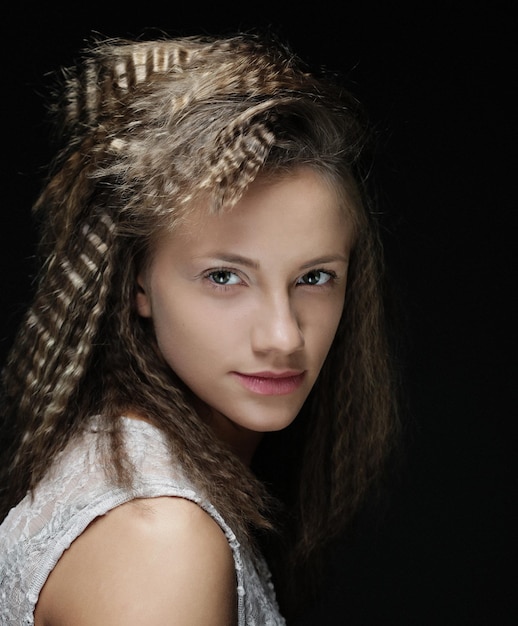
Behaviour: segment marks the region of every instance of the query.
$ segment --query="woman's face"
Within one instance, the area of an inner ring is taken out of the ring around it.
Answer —
[[[335,335],[344,305],[348,262],[353,232],[352,222],[346,216],[337,194],[325,180],[309,168],[301,168],[285,178],[273,180],[257,179],[232,210],[215,215],[196,210],[176,231],[159,242],[146,269],[138,277],[137,309],[141,316],[152,319],[158,347],[169,366],[197,397],[203,413],[219,434],[237,448],[258,437],[257,433],[279,430],[289,425],[296,416],[315,382]]]

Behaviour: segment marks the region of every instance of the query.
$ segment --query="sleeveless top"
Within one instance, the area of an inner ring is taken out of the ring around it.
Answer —
[[[244,546],[240,545],[234,533],[211,503],[195,489],[180,468],[173,463],[164,437],[160,430],[145,422],[122,417],[125,444],[135,468],[135,481],[131,489],[118,488],[108,479],[102,463],[102,446],[107,445],[108,437],[104,437],[98,421],[94,418],[82,436],[69,444],[35,491],[34,498],[28,495],[13,508],[0,526],[0,625],[5,626],[34,625],[34,610],[41,590],[48,576],[63,553],[95,518],[132,499],[165,496],[181,497],[193,501],[206,511],[219,525],[225,534],[233,554],[237,584],[238,626],[284,626],[285,622],[279,612],[268,568],[263,559],[254,555]]]

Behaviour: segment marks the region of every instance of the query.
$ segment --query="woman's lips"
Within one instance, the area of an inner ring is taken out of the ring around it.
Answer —
[[[232,372],[241,384],[248,390],[261,395],[285,395],[294,392],[301,386],[305,376],[305,371],[288,371],[284,372],[258,372],[251,374],[246,374],[238,372]]]

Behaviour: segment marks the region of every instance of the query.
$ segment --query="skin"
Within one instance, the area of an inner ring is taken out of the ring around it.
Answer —
[[[61,557],[42,590],[35,613],[35,626],[131,626],[175,624],[181,626],[230,626],[236,623],[236,585],[233,558],[224,534],[214,520],[193,502],[179,498],[160,498],[136,500],[120,506],[94,521]]]
[[[262,433],[286,428],[297,415],[316,379],[333,340],[343,310],[349,254],[353,235],[353,228],[334,189],[312,170],[306,167],[273,182],[261,179],[255,181],[244,196],[231,211],[213,215],[197,211],[172,234],[159,241],[150,262],[138,278],[137,308],[140,315],[152,319],[159,350],[169,365],[193,392],[205,417],[245,462],[249,462]],[[270,389],[271,393],[258,393],[251,385],[268,392],[268,381],[255,380],[249,375],[266,372],[275,375],[294,374],[302,379],[291,381],[298,386],[289,393],[280,393],[282,389]]]
[[[344,210],[343,200],[325,180],[306,167],[274,181],[259,178],[231,211],[209,216],[201,206],[174,232],[159,240],[148,263],[138,276],[137,311],[153,323],[158,349],[168,364],[193,392],[201,414],[247,464],[264,432],[283,429],[294,420],[318,375],[333,340],[343,310],[349,254],[354,230]],[[213,519],[195,504],[177,497],[130,501],[95,520],[61,557],[43,588],[35,614],[35,626],[160,625],[173,623],[179,626],[231,626],[237,623],[236,581],[232,554],[225,536]]]

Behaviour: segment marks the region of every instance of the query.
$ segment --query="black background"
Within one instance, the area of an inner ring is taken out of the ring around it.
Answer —
[[[517,22],[510,3],[429,4],[355,3],[268,4],[221,3],[183,8],[170,2],[159,9],[126,4],[30,6],[23,2],[3,8],[2,71],[3,202],[0,225],[1,273],[1,356],[3,360],[29,292],[34,240],[30,224],[30,207],[39,189],[40,171],[49,158],[42,91],[44,74],[70,62],[93,31],[109,36],[140,35],[146,28],[159,28],[171,34],[224,33],[239,29],[272,28],[312,65],[324,65],[346,75],[350,88],[367,107],[378,134],[378,168],[387,256],[404,309],[405,372],[411,425],[407,439],[407,462],[388,511],[376,528],[361,532],[353,543],[343,542],[334,547],[322,601],[299,624],[490,626],[517,623],[516,462],[516,307],[517,165]]]

